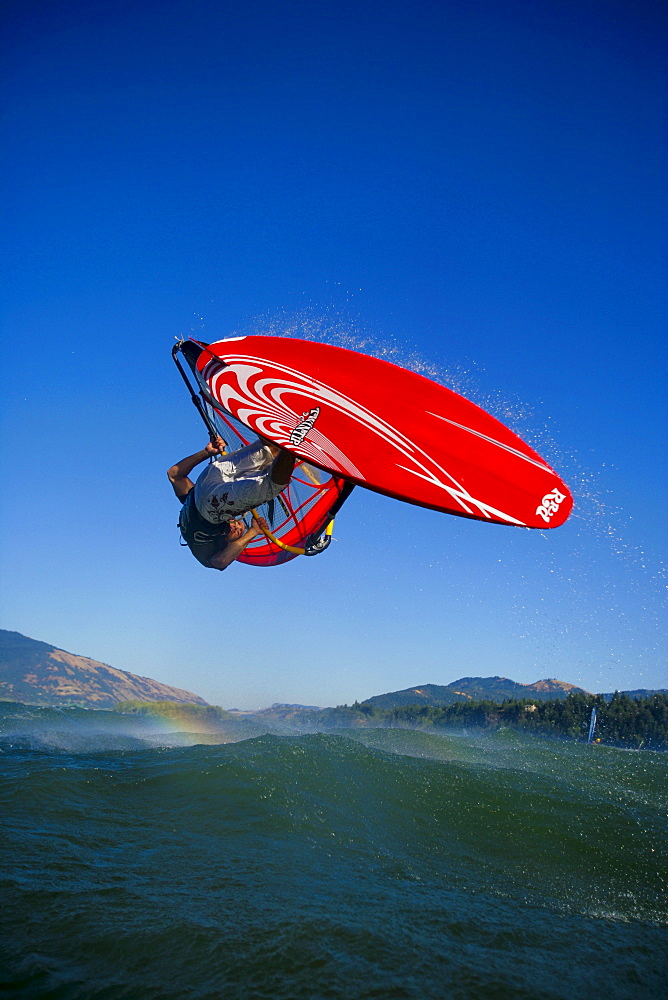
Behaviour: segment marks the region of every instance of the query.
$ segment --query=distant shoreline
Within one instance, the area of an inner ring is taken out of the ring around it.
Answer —
[[[407,705],[389,709],[377,707],[367,702],[322,709],[291,705],[279,705],[257,712],[233,713],[216,706],[189,703],[128,701],[109,708],[93,708],[81,705],[57,706],[39,705],[0,699],[0,704],[68,715],[91,714],[138,716],[167,719],[174,723],[187,723],[191,732],[193,725],[201,725],[204,731],[228,731],[249,722],[263,724],[273,731],[284,734],[369,728],[420,729],[436,733],[455,730],[491,732],[506,728],[532,735],[586,742],[592,707],[597,709],[596,744],[631,749],[668,750],[668,695],[661,693],[642,698],[632,698],[626,693],[615,694],[607,701],[606,696],[572,693],[565,698],[539,701],[507,699],[499,703],[488,700],[458,702],[444,706]]]

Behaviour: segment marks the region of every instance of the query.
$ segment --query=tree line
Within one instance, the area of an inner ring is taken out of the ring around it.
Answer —
[[[490,700],[462,700],[443,706],[408,705],[387,709],[365,702],[319,710],[294,710],[289,719],[290,725],[323,728],[362,727],[494,729],[506,727],[542,735],[556,735],[585,741],[588,735],[592,707],[597,709],[595,739],[604,744],[630,748],[668,750],[668,695],[659,693],[639,698],[616,692],[609,701],[602,695],[591,695],[581,692],[571,692],[566,698],[553,700],[507,699],[501,702]],[[207,720],[214,723],[235,718],[218,706],[204,706],[186,703],[126,701],[115,706],[115,710],[127,713]]]
[[[495,729],[505,726],[524,731],[542,734],[554,734],[583,740],[587,739],[592,708],[597,710],[595,738],[605,744],[634,748],[668,749],[668,696],[663,693],[637,699],[617,691],[608,702],[603,696],[572,692],[564,699],[540,701],[508,699],[500,703],[489,700],[460,701],[444,706],[403,706],[390,709],[379,709],[368,703],[355,703],[324,711],[332,725],[369,725],[436,728],[445,727]]]

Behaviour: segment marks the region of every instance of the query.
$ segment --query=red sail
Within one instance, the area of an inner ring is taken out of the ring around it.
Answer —
[[[256,566],[274,566],[294,559],[297,553],[283,549],[283,545],[302,550],[313,545],[332,519],[334,509],[339,509],[352,487],[341,477],[302,461],[296,468],[288,487],[272,501],[259,507],[258,514],[268,522],[271,534],[283,544],[278,544],[264,535],[256,537],[239,556],[236,561]],[[195,402],[210,432],[217,431],[226,442],[228,453],[257,440],[257,435],[228,412],[212,397],[207,384],[197,367],[201,353],[210,359],[207,346],[188,340],[175,349],[174,357],[192,393],[193,389],[178,360],[179,354],[185,359],[196,382],[199,392]],[[246,516],[246,522],[250,524],[250,517]]]

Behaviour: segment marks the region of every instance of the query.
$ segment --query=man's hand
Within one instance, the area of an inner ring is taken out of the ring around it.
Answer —
[[[207,456],[213,456],[217,454],[223,454],[227,446],[226,443],[219,434],[214,441],[210,441],[206,446],[204,450]]]
[[[264,533],[264,530],[270,530],[266,519],[262,517],[258,517],[254,515],[251,522],[251,528],[248,530],[253,532],[253,537]]]

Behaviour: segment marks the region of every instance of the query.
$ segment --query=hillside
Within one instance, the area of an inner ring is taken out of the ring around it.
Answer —
[[[626,690],[620,693],[624,694],[633,699],[639,700],[653,697],[655,695],[668,695],[668,689],[664,688],[662,689],[640,689]],[[615,692],[601,694],[601,697],[605,699],[606,702],[610,702],[615,696]]]
[[[413,705],[440,707],[460,701],[477,700],[489,700],[501,703],[504,699],[516,699],[531,698],[535,700],[551,700],[565,698],[570,692],[582,692],[582,688],[554,679],[540,680],[532,684],[523,684],[498,676],[484,678],[478,677],[463,677],[446,686],[429,684],[379,695],[370,698],[361,703],[380,709],[390,709]]]
[[[86,657],[73,654],[12,631],[0,630],[0,699],[52,707],[75,705],[90,708],[110,708],[122,701],[164,701],[207,705],[204,699],[188,691],[173,687],[146,677],[138,676]]]

